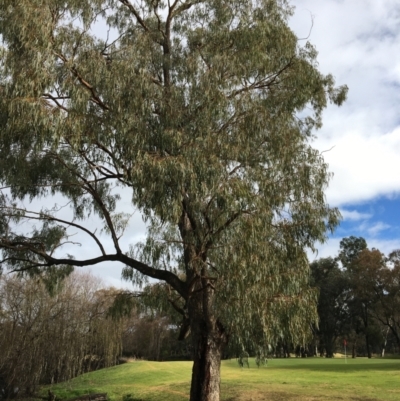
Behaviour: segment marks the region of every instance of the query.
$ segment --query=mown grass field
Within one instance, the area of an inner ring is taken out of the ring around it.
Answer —
[[[326,401],[365,401],[400,400],[400,359],[369,359],[364,358],[348,359],[346,364],[344,359],[340,358],[331,359],[315,358],[299,359],[270,359],[267,367],[256,368],[254,360],[250,360],[250,369],[240,368],[235,360],[222,361],[221,385],[222,401],[315,401],[319,400]],[[107,392],[110,400],[118,401],[130,393],[132,401],[179,401],[188,400],[191,369],[192,364],[188,362],[160,362],[136,361],[83,375],[68,382],[52,386],[51,390],[59,397],[68,398],[87,393]]]

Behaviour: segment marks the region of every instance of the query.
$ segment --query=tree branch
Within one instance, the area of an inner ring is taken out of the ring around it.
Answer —
[[[173,273],[167,270],[162,270],[156,269],[146,264],[121,253],[103,255],[93,258],[80,260],[65,258],[57,258],[49,255],[44,251],[41,243],[31,243],[24,241],[9,241],[4,239],[0,241],[0,248],[2,248],[17,251],[27,251],[31,252],[44,260],[47,263],[39,264],[42,267],[47,267],[61,265],[75,266],[82,267],[96,265],[100,263],[112,261],[124,263],[127,266],[132,268],[149,277],[159,280],[164,281],[177,291],[186,300],[188,296],[187,286],[185,282],[181,280]]]
[[[132,4],[131,4],[129,0],[119,0],[120,2],[121,3],[127,7],[135,17],[136,18],[138,22],[146,32],[149,32],[149,29],[142,18],[141,18],[139,14]]]
[[[84,87],[92,94],[91,100],[99,106],[104,110],[110,110],[108,106],[104,103],[98,95],[95,89],[89,82],[84,79],[75,66],[71,66],[73,67],[68,68],[81,84]],[[62,54],[55,51],[54,50],[54,54],[64,62],[64,64],[67,64],[69,60]]]
[[[43,214],[42,212],[38,212],[28,211],[24,209],[20,208],[13,208],[13,210],[27,213],[35,215],[33,216],[25,216],[26,219],[31,220],[44,220],[58,222],[65,225],[77,228],[85,232],[92,237],[97,244],[102,254],[105,255],[106,253],[102,244],[95,234],[90,231],[84,227],[71,221],[67,221],[62,219],[60,219],[48,214]],[[12,216],[12,213],[7,215]],[[5,208],[0,208],[1,210]]]

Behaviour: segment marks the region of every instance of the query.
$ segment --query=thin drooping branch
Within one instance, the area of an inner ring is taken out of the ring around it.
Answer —
[[[64,105],[59,102],[59,100],[71,99],[70,98],[69,96],[54,96],[49,93],[43,93],[43,98],[47,100],[51,100],[57,107],[67,112],[70,111]]]
[[[103,179],[99,178],[96,177],[96,182],[102,181],[105,179],[116,179],[126,184],[127,184],[123,179],[124,175],[118,171],[113,171],[108,168],[105,166],[94,162],[89,158],[84,150],[83,150],[79,153],[82,157],[91,168],[95,170],[102,176],[103,176]],[[119,169],[113,163],[113,167],[117,170]]]
[[[24,217],[28,220],[36,220],[40,221],[45,220],[49,221],[56,222],[69,226],[77,228],[83,231],[93,238],[96,243],[101,251],[102,255],[106,255],[105,249],[100,241],[95,234],[86,228],[74,222],[61,219],[48,214],[44,214],[43,212],[38,212],[28,211],[24,209],[20,208],[15,208],[15,207],[11,210],[18,212],[29,213],[29,216]],[[13,217],[13,214],[6,213],[11,217]],[[3,209],[5,208],[0,208],[0,210]]]
[[[116,154],[110,149],[98,141],[95,141],[94,144],[99,149],[109,156],[112,161],[112,164],[117,172],[115,177],[112,177],[117,179],[122,183],[128,186],[130,186],[129,182],[123,178],[129,175],[128,168],[123,163],[121,166],[117,165],[121,162],[116,158]],[[123,168],[124,174],[120,173],[119,168]]]
[[[76,67],[72,67],[71,70],[81,84],[88,90],[89,90],[92,96],[92,101],[98,105],[104,110],[109,110],[109,107],[102,101],[94,87],[88,82],[87,82],[79,72]]]

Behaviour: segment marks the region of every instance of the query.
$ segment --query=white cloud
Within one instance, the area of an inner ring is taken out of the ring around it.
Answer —
[[[327,191],[327,197],[330,203],[337,205],[371,199],[377,196],[400,192],[400,181],[399,177],[400,165],[400,126],[391,132],[384,135],[368,137],[360,131],[348,132],[346,136],[331,140],[323,147],[336,146],[330,151],[325,153],[325,159],[335,174]]]
[[[372,238],[366,238],[367,243],[369,248],[375,248],[379,250],[386,255],[387,255],[394,250],[399,249],[400,249],[400,238],[396,238],[389,240],[384,240]]]
[[[136,289],[131,282],[128,282],[121,279],[122,266],[118,264],[103,263],[92,267],[76,267],[75,270],[81,272],[88,272],[97,277],[100,277],[104,285],[128,290],[136,290]]]
[[[369,226],[366,230],[369,235],[373,237],[374,237],[381,232],[390,228],[390,225],[387,224],[382,222],[378,222],[376,223],[370,227]]]
[[[291,23],[292,27],[300,38],[308,35],[311,23],[311,14],[315,18],[309,41],[316,45],[319,55],[320,70],[324,73],[332,73],[336,78],[338,84],[347,84],[349,88],[349,98],[340,109],[332,106],[327,109],[323,120],[324,126],[317,134],[317,139],[314,145],[321,150],[334,149],[324,154],[334,176],[327,193],[329,204],[338,205],[369,200],[381,195],[400,193],[400,181],[398,175],[400,168],[400,89],[400,53],[397,46],[400,41],[400,3],[396,0],[324,0],[299,0],[294,3],[296,7],[296,13]]]
[[[340,212],[342,216],[344,221],[348,220],[353,221],[364,220],[368,219],[372,217],[372,214],[366,213],[361,213],[356,210],[352,210],[340,209]]]

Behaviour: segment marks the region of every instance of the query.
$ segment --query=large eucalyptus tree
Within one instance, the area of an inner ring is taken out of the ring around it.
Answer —
[[[182,335],[190,329],[195,351],[190,400],[219,400],[221,350],[234,330],[243,337],[252,332],[254,326],[262,327],[266,343],[290,334],[299,342],[316,316],[315,293],[308,288],[309,269],[305,249],[324,239],[326,230],[334,228],[338,221],[338,210],[329,208],[323,195],[330,176],[321,154],[310,146],[314,129],[321,127],[321,114],[329,100],[339,105],[345,100],[346,87],[335,88],[332,76],[319,73],[314,46],[300,41],[287,25],[292,10],[284,0],[0,0],[1,63],[0,68],[0,179],[2,184],[0,234],[3,267],[18,271],[52,272],[54,267],[87,266],[107,261],[125,264],[125,276],[139,283],[145,276],[166,282],[170,292],[170,302],[183,316]],[[120,188],[129,188],[133,208],[139,209],[149,225],[146,243],[125,250],[120,242],[131,211],[118,208]],[[64,245],[78,229],[97,246],[98,255],[75,259]],[[69,201],[72,218],[68,219],[63,209],[47,205],[54,200],[60,205],[60,196]],[[102,221],[103,235],[84,221],[93,213]],[[48,206],[37,210],[32,207],[43,203]],[[111,243],[103,243],[106,234]]]

